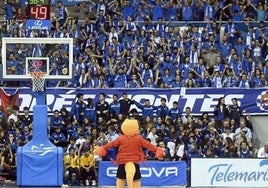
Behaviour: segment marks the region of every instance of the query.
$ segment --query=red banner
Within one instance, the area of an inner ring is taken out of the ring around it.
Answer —
[[[0,87],[0,92],[1,104],[3,112],[6,118],[10,115],[8,112],[8,108],[12,109],[12,106],[16,105],[19,106],[19,94],[18,89],[12,94],[7,94],[2,87],[1,89]]]

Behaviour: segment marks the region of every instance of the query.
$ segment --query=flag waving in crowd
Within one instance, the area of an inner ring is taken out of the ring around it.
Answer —
[[[0,88],[0,92],[1,106],[2,109],[0,109],[1,117],[8,118],[9,115],[8,110],[8,109],[12,109],[12,108],[14,105],[19,106],[19,94],[18,89],[12,94],[7,94],[3,88]]]

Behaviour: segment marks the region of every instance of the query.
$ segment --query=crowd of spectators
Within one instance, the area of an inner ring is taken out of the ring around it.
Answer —
[[[6,17],[11,25],[1,25],[0,37],[34,37],[73,38],[74,44],[74,79],[69,82],[48,82],[49,86],[54,86],[84,88],[141,88],[212,87],[218,88],[229,87],[252,88],[267,86],[268,74],[267,41],[268,31],[264,24],[267,19],[267,3],[258,0],[250,1],[172,1],[157,0],[153,1],[109,1],[104,0],[83,2],[75,7],[72,13],[60,0],[55,8],[55,17],[51,18],[52,27],[50,31],[27,31],[26,26],[25,10],[8,0],[5,8],[7,12]],[[99,100],[94,104],[92,98],[84,99],[80,92],[70,112],[65,108],[57,109],[51,117],[48,127],[49,138],[52,143],[65,149],[65,166],[69,173],[66,177],[66,182],[73,185],[95,184],[96,178],[94,169],[95,161],[92,151],[95,145],[100,146],[115,139],[121,134],[120,127],[125,118],[138,119],[140,127],[140,134],[146,139],[157,146],[165,148],[166,154],[162,161],[178,161],[185,160],[189,168],[191,157],[223,158],[248,158],[257,157],[252,137],[253,127],[250,120],[250,116],[238,105],[237,99],[232,99],[233,104],[227,107],[224,98],[220,98],[214,110],[214,116],[204,112],[201,117],[194,117],[191,113],[191,108],[187,107],[185,113],[180,109],[178,101],[174,101],[172,109],[166,106],[166,99],[162,98],[160,106],[152,106],[149,99],[143,104],[129,99],[126,92],[120,96],[114,95],[111,103],[106,102],[104,93],[99,93]],[[8,172],[15,169],[16,163],[16,149],[31,140],[32,134],[32,117],[29,113],[28,107],[24,107],[23,113],[19,113],[19,108],[14,106],[9,117],[1,116],[0,144],[0,165],[3,170]],[[62,62],[53,61],[53,66],[58,74],[63,73],[59,67],[66,58],[66,51],[58,50],[57,56]],[[108,152],[108,156],[99,160],[114,160],[116,155],[116,147]],[[247,31],[243,32],[239,29],[237,21],[244,21],[247,25]],[[156,160],[153,154],[144,150],[144,154],[147,160]],[[16,60],[21,56],[17,50],[7,54]],[[181,21],[188,21],[183,30],[176,25]],[[190,21],[202,21],[204,26],[200,27]],[[253,27],[250,21],[257,21],[259,26]],[[10,70],[17,71],[16,65]],[[142,111],[140,116],[137,107]],[[134,103],[137,108],[131,108]],[[72,15],[76,15],[74,20]]]
[[[116,161],[117,148],[110,149],[105,157],[99,158],[93,154],[94,146],[101,146],[116,139],[121,134],[120,127],[122,123],[126,118],[135,119],[139,122],[139,134],[153,144],[157,146],[165,148],[165,157],[162,159],[156,159],[153,153],[143,150],[145,160],[174,161],[185,161],[190,170],[191,158],[254,158],[258,157],[262,158],[266,156],[265,150],[261,153],[257,155],[258,150],[254,147],[253,130],[253,126],[250,120],[250,116],[238,105],[239,101],[235,98],[232,99],[232,105],[226,105],[224,97],[220,98],[214,110],[214,114],[203,113],[200,117],[192,115],[190,107],[187,107],[184,112],[180,109],[177,101],[173,102],[172,108],[166,107],[166,98],[162,98],[160,106],[154,106],[150,104],[150,100],[145,100],[144,105],[134,100],[129,99],[127,93],[123,93],[122,96],[113,95],[113,102],[107,103],[104,93],[99,93],[99,100],[94,104],[91,98],[84,99],[83,93],[78,93],[75,101],[70,111],[63,107],[63,108],[54,111],[53,115],[49,118],[48,130],[49,140],[56,146],[64,147],[65,157],[66,183],[74,185],[84,185],[95,184],[97,180],[95,172],[95,163],[100,160],[109,160]],[[1,167],[4,172],[16,169],[16,150],[18,146],[22,146],[32,139],[33,118],[29,113],[28,107],[24,107],[23,113],[19,113],[19,108],[14,106],[10,115],[6,118],[2,115],[1,122],[0,141],[1,153],[0,151]],[[142,113],[138,113],[138,107]]]
[[[10,25],[1,25],[0,37],[36,37],[73,38],[74,44],[73,52],[74,56],[73,68],[74,72],[74,80],[67,82],[52,82],[48,84],[49,87],[102,88],[137,88],[144,87],[148,88],[207,87],[221,88],[226,87],[254,88],[267,86],[268,75],[267,40],[268,31],[265,25],[267,18],[267,2],[258,0],[250,1],[224,0],[210,1],[190,0],[182,1],[171,0],[141,1],[119,0],[109,1],[105,0],[81,2],[73,8],[65,6],[62,1],[57,1],[56,6],[52,8],[51,27],[50,31],[40,30],[27,30],[26,25],[26,13],[23,7],[13,3],[9,0],[5,8]],[[67,50],[62,49],[53,54],[46,54],[57,61],[50,61],[50,74],[56,75],[64,73],[62,66],[67,63],[68,55]],[[18,48],[12,52],[8,52],[7,57],[14,56],[12,65],[17,64],[24,51]],[[240,21],[245,23],[247,29],[241,29]],[[18,73],[20,67],[14,66],[12,71]]]

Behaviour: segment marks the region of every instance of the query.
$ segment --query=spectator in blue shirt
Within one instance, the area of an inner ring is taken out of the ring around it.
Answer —
[[[50,131],[49,129],[50,134],[54,133],[55,131],[55,127],[58,126],[61,128],[63,128],[63,123],[62,125],[63,120],[59,113],[59,110],[54,110],[53,115],[52,117],[51,115],[50,122],[50,127],[49,125]]]
[[[119,67],[117,73],[115,73],[115,71],[112,67],[111,72],[113,76],[114,74],[114,88],[125,88],[127,85],[127,77],[122,67]]]
[[[236,52],[238,56],[240,59],[241,60],[246,49],[246,45],[245,45],[242,37],[238,37],[237,43],[234,45],[234,47],[236,50]]]
[[[155,5],[153,5],[152,16],[153,20],[151,21],[156,21],[154,22],[158,21],[159,18],[164,18],[164,11],[163,7],[162,2],[161,0],[156,0],[155,3]]]
[[[141,24],[143,24],[141,29],[145,31],[146,34],[149,34],[151,31],[152,33],[152,31],[154,28],[153,23],[152,25],[151,21],[149,17],[147,18],[145,18],[143,23]]]
[[[101,10],[100,9],[99,14],[96,21],[96,28],[97,32],[100,32],[102,28],[102,27],[106,27],[106,20],[107,22],[106,17],[104,14],[104,12],[105,11]]]
[[[126,20],[127,20],[128,16],[133,17],[134,13],[134,7],[131,5],[129,0],[126,0],[124,5],[122,5],[123,9],[122,7],[123,19]]]
[[[144,104],[140,104],[140,103],[134,100],[134,104],[140,109],[142,110],[142,118],[144,122],[147,116],[151,118],[152,119],[154,119],[154,113],[156,109],[157,111],[157,107],[154,106],[150,104],[150,100],[149,99],[145,99],[145,103]]]
[[[169,109],[169,117],[171,118],[172,122],[176,123],[174,122],[176,121],[178,117],[180,117],[182,113],[178,106],[178,102],[176,101],[175,100],[172,104],[172,108]]]
[[[143,7],[142,3],[139,3],[137,7],[135,9],[134,16],[133,16],[135,21],[137,21],[137,29],[141,29],[144,21],[145,19],[145,12],[143,11]]]
[[[126,49],[130,49],[135,38],[135,34],[129,29],[125,31],[127,32],[126,33],[122,40],[122,47],[124,47]]]
[[[239,79],[237,83],[237,87],[245,89],[249,89],[250,87],[250,80],[248,78],[246,73],[242,73],[242,74],[239,78]]]
[[[222,41],[219,45],[219,49],[221,58],[222,60],[229,56],[231,52],[232,46],[231,42],[230,44],[228,40],[228,35],[224,35]]]
[[[171,20],[168,21],[170,22],[165,23],[164,21],[163,23],[163,18],[161,17],[159,17],[156,24],[155,25],[155,29],[158,33],[158,36],[163,37],[165,36],[166,29],[171,22]]]
[[[196,21],[201,21],[204,17],[204,10],[202,5],[200,1],[198,1],[194,4],[193,9],[193,20]]]
[[[257,67],[257,64],[255,63],[251,54],[251,51],[248,49],[247,49],[243,57],[242,62],[243,66],[242,68],[248,76],[249,77],[251,77],[253,72],[254,72],[253,69],[254,71]]]
[[[256,86],[256,88],[264,88],[268,86],[268,81],[267,83],[266,76],[263,74],[262,73],[259,81]]]
[[[180,75],[176,75],[175,80],[172,81],[171,86],[173,88],[179,88],[184,86],[184,81],[182,80]]]
[[[254,72],[251,78],[251,87],[256,88],[258,86],[261,79],[262,72],[260,68],[257,68]]]
[[[231,88],[232,87],[236,87],[237,79],[237,78],[234,73],[232,69],[231,68],[227,68],[226,66],[225,71],[225,73],[223,83],[223,87]]]
[[[87,104],[84,111],[84,118],[89,118],[90,122],[94,124],[95,124],[96,120],[96,110],[95,106],[93,102],[93,99],[92,98],[88,98],[87,100]]]
[[[215,118],[216,122],[216,126],[219,128],[222,124],[222,121],[227,118],[229,114],[228,107],[225,103],[225,99],[224,97],[220,97],[218,101],[218,104],[215,106],[214,111]]]
[[[206,21],[214,19],[215,14],[216,12],[215,13],[215,8],[214,8],[215,6],[213,1],[211,0],[209,0],[205,3],[204,8],[204,20]]]
[[[16,11],[13,2],[12,4],[12,0],[8,0],[4,7],[5,11],[5,17],[6,15],[5,19],[9,21],[15,16],[15,11]]]
[[[59,126],[56,126],[55,128],[55,132],[51,134],[50,138],[49,139],[55,146],[64,147],[68,146],[67,145],[67,141],[66,137]]]
[[[117,116],[117,118],[120,113],[120,105],[121,105],[119,101],[118,100],[118,95],[116,94],[113,95],[113,100],[109,105],[109,111],[113,110],[114,111],[116,116]]]
[[[237,22],[241,21],[239,22],[244,21],[245,15],[240,12],[237,10],[235,10],[232,17],[233,21]]]
[[[234,57],[233,65],[232,63],[231,67],[233,70],[234,74],[238,77],[240,76],[243,71],[242,68],[242,63],[239,59],[238,55],[236,54],[234,54],[233,59]]]
[[[180,8],[178,4],[177,5],[175,1],[169,1],[171,2],[164,4],[166,5],[162,5],[164,6],[165,16],[165,20],[167,21],[171,20],[174,21],[178,21],[178,9]]]
[[[73,115],[75,124],[76,123],[80,123],[81,125],[84,119],[84,115],[86,114],[84,114],[86,107],[86,105],[83,100],[84,95],[81,93],[79,93],[76,95],[77,101],[72,105],[71,112]]]
[[[60,110],[60,116],[62,119],[63,128],[64,127],[66,127],[67,122],[73,122],[73,115],[64,107],[63,106]]]
[[[79,77],[80,79],[80,74],[78,74],[78,73],[75,69],[74,74],[74,76],[72,80],[68,83],[68,87],[71,87],[79,89],[82,87],[81,83],[83,82],[80,82]],[[55,85],[55,83],[51,82],[49,83]]]
[[[239,33],[239,29],[237,27],[236,22],[235,24],[231,18],[230,19],[229,17],[228,22],[225,26],[224,31],[225,34],[227,34],[229,42],[232,44],[234,44],[237,40]]]
[[[141,82],[144,84],[142,84],[144,88],[156,88],[157,86],[156,87],[157,83],[158,82],[153,82],[151,78],[147,78],[147,81],[144,83],[145,82]]]
[[[108,88],[108,87],[110,88],[114,86],[114,77],[109,70],[105,67],[102,68],[102,72],[99,76],[99,81],[98,88]]]
[[[184,4],[182,11],[182,20],[185,21],[192,21],[193,19],[193,10],[192,5],[190,5],[188,1],[185,1]]]
[[[185,62],[181,64],[180,65],[179,69],[181,72],[181,78],[183,79],[187,79],[190,71],[194,68],[192,64],[191,66],[189,59],[189,56],[186,56],[185,58]]]
[[[19,62],[17,61],[15,56],[14,53],[10,53],[6,63],[7,73],[5,73],[9,75],[16,74],[18,73],[18,68]]]
[[[66,121],[66,129],[65,127],[66,133],[66,138],[69,143],[71,139],[72,138],[77,138],[77,133],[78,135],[77,130],[77,126],[73,124],[73,123],[72,121],[68,121],[67,123]]]
[[[174,78],[171,74],[169,68],[166,68],[164,72],[164,74],[165,75],[161,76],[161,80],[163,83],[165,87],[166,88],[170,88],[174,79]]]
[[[201,157],[201,153],[198,149],[198,147],[196,143],[192,143],[189,148],[189,149],[185,151],[185,155],[187,167],[188,180],[186,181],[190,182],[190,175],[191,159],[194,158],[201,158],[202,156]]]
[[[141,86],[140,79],[139,79],[137,74],[135,73],[133,73],[131,77],[131,79],[128,83],[128,88],[140,88]]]
[[[58,1],[57,3],[56,12],[56,18],[60,25],[60,27],[66,27],[68,22],[69,16],[69,12],[66,6],[64,6],[62,1]]]
[[[154,80],[153,77],[153,72],[151,68],[150,70],[150,66],[148,62],[145,62],[144,65],[144,70],[142,70],[141,74],[141,78],[143,83],[147,83],[147,82],[149,78],[153,81]]]
[[[216,49],[218,49],[218,47],[216,43],[214,35],[211,34],[208,36],[208,40],[205,41],[202,46],[202,51],[207,52],[209,51],[211,46],[215,46]]]
[[[171,61],[171,54],[167,53],[166,53],[164,61],[160,64],[160,72],[163,76],[164,75],[166,70],[168,69],[172,77],[173,75],[174,77],[175,71],[174,67],[174,63],[175,62]]]
[[[161,103],[157,108],[156,112],[156,116],[157,118],[159,117],[164,120],[166,120],[168,115],[169,115],[169,109],[166,104],[167,101],[166,98],[161,98]]]

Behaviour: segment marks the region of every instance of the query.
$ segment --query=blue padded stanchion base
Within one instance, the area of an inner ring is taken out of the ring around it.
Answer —
[[[37,186],[41,186],[45,187],[50,186],[61,186],[63,183],[63,172],[64,168],[63,163],[63,149],[54,145],[48,140],[47,127],[47,105],[35,105],[34,108],[34,112],[33,121],[34,119],[33,128],[33,139],[24,146],[18,148],[17,153],[17,186],[30,186],[32,187]]]
[[[45,144],[37,145],[33,144],[26,147],[21,147],[18,149],[17,156],[18,163],[17,168],[17,185],[20,186],[45,186],[43,187],[50,186],[61,186],[63,183],[63,155],[62,148],[57,147],[53,146],[52,147]]]

